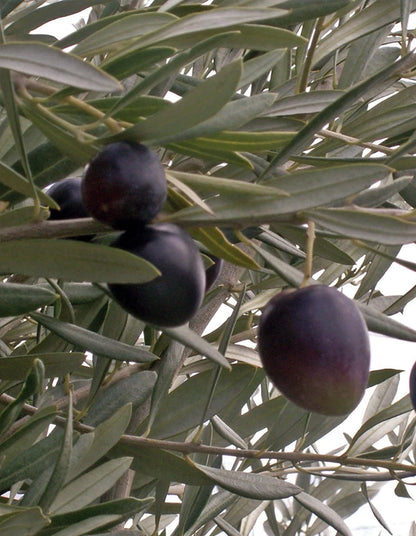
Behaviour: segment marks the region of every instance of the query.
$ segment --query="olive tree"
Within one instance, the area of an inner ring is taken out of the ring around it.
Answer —
[[[415,242],[416,91],[412,17],[416,4],[413,0],[192,0],[3,0],[1,4],[0,85],[0,313],[0,480],[1,484],[0,527],[2,534],[52,536],[95,534],[170,535],[351,535],[348,517],[362,506],[383,532],[388,527],[371,502],[385,481],[395,482],[395,493],[406,501],[416,474],[414,433],[416,421],[409,396],[396,395],[404,367],[396,354],[388,368],[380,367],[373,354],[367,393],[356,412],[355,430],[344,428],[347,416],[328,416],[306,412],[282,396],[264,374],[257,350],[257,329],[263,306],[280,291],[309,283],[332,286],[351,297],[360,309],[371,333],[416,342],[416,332],[393,317],[416,297],[415,287],[400,295],[383,295],[377,284],[395,262],[414,272],[416,264],[398,258],[402,245]],[[58,208],[46,187],[66,177],[81,177],[88,162],[102,147],[119,140],[138,142],[156,152],[166,171],[169,197],[154,222],[172,222],[190,232],[208,267],[215,257],[224,261],[221,274],[188,324],[167,328],[146,324],[128,313],[112,299],[107,283],[140,284],[158,274],[150,263],[110,245],[119,232],[91,218],[49,220],[50,211]],[[59,40],[42,25],[89,8],[88,16]],[[94,235],[90,242],[74,239],[81,235]]]

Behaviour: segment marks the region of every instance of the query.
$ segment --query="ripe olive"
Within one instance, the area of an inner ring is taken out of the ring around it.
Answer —
[[[127,141],[110,143],[92,159],[86,169],[82,183],[82,196],[85,207],[94,218],[117,229],[125,230],[135,226],[149,223],[161,210],[166,199],[167,191],[167,185],[164,169],[157,155],[144,145]]]
[[[416,362],[412,367],[409,379],[410,397],[413,408],[416,410]]]
[[[82,201],[81,190],[81,177],[69,177],[53,184],[47,189],[47,194],[59,204],[61,210],[50,209],[49,220],[58,220],[84,218],[89,216],[89,215]],[[92,235],[78,236],[77,239],[86,241],[91,240]]]
[[[151,281],[140,284],[109,284],[109,288],[115,300],[127,311],[134,316],[144,321],[158,326],[169,327],[182,325],[191,319],[201,304],[205,288],[205,272],[203,262],[199,250],[188,233],[174,224],[155,224],[127,231],[122,234],[112,243],[112,247],[117,247],[141,257],[153,264],[162,274]]]
[[[258,349],[266,374],[283,395],[299,406],[307,410],[327,415],[343,415],[349,413],[357,406],[363,395],[368,381],[370,361],[370,348],[368,331],[364,320],[359,310],[353,301],[334,288],[320,285],[313,285],[292,291],[284,291],[273,297],[264,308],[259,324],[258,337]]]

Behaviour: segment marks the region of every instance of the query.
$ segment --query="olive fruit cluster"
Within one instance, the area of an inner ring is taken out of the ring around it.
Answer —
[[[364,320],[359,310],[353,301],[334,288],[321,285],[312,285],[295,290],[286,290],[276,295],[266,304],[260,320],[258,334],[258,347],[261,360],[266,374],[281,393],[294,403],[309,411],[327,415],[343,415],[351,412],[360,402],[368,382],[370,362],[370,348],[368,331]]]
[[[82,180],[71,179],[71,183],[62,181],[51,187],[48,193],[57,201],[61,208],[60,218],[71,218],[89,215],[115,229],[124,231],[111,245],[141,257],[159,269],[162,274],[150,282],[139,284],[109,284],[109,288],[115,300],[129,313],[146,322],[164,327],[181,325],[191,319],[201,304],[206,286],[206,275],[199,250],[187,232],[173,224],[150,224],[164,206],[167,194],[167,184],[163,166],[155,153],[143,145],[128,141],[109,144],[89,162]]]

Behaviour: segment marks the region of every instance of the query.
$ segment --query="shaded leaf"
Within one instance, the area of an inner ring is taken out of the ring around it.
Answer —
[[[116,91],[121,89],[119,82],[115,79],[92,65],[71,54],[65,53],[57,49],[38,43],[8,43],[0,45],[0,67],[17,71],[34,76],[38,76],[83,89],[95,91]]]
[[[0,243],[0,270],[4,273],[18,273],[38,277],[60,278],[75,281],[112,282],[122,283],[147,282],[161,273],[145,260],[116,248],[72,240],[29,239],[27,240],[12,240]]]
[[[0,317],[14,316],[27,313],[42,306],[45,306],[55,302],[58,296],[51,290],[39,286],[8,283],[2,282],[0,285]]]
[[[70,323],[64,322],[49,316],[38,313],[32,313],[31,317],[49,330],[54,332],[65,340],[90,352],[106,356],[110,358],[123,361],[144,362],[150,362],[156,360],[157,356],[139,347],[135,347],[103,336]]]
[[[352,536],[352,533],[341,517],[332,509],[311,495],[304,492],[295,495],[295,499],[306,508],[328,523],[328,524],[336,529],[341,536]]]
[[[65,486],[57,495],[50,507],[50,512],[56,515],[66,513],[80,508],[89,504],[99,497],[113,485],[130,466],[132,458],[125,457],[123,458],[110,460],[85,474]]]
[[[279,499],[292,496],[300,493],[302,489],[290,483],[271,476],[254,473],[248,473],[240,471],[231,471],[204,466],[197,464],[192,464],[196,467],[218,485],[238,495],[255,499]]]

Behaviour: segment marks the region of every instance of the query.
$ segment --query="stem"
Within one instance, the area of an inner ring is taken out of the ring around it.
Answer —
[[[313,254],[314,243],[316,238],[315,231],[315,224],[312,220],[308,221],[307,236],[307,240],[306,255],[304,271],[304,277],[300,287],[305,287],[309,285],[310,280],[312,276]]]
[[[78,98],[71,95],[69,96],[58,98],[59,102],[68,104],[80,110],[86,114],[96,119],[95,123],[85,126],[84,129],[89,129],[104,123],[113,134],[116,134],[122,131],[124,127],[132,126],[132,123],[120,123],[116,120],[110,117],[106,117],[105,113],[86,102]],[[40,105],[40,99],[33,97],[28,93],[28,89],[35,91],[47,97],[53,97],[56,92],[55,89],[43,83],[29,79],[20,75],[15,78],[15,83],[19,88],[23,96],[27,99]]]
[[[301,74],[298,80],[296,91],[296,93],[302,93],[306,90],[312,65],[313,56],[315,51],[322,28],[323,23],[324,19],[322,17],[318,19],[312,35]]]
[[[110,227],[103,224],[91,218],[80,218],[76,220],[66,220],[46,221],[31,223],[5,228],[0,230],[0,243],[12,240],[34,238],[60,238],[83,235],[94,234],[112,231]]]
[[[399,463],[381,459],[370,459],[362,457],[350,457],[343,455],[335,455],[312,453],[297,451],[288,452],[218,447],[190,442],[180,442],[147,438],[123,434],[119,440],[119,445],[132,447],[164,449],[182,453],[186,455],[198,453],[253,459],[265,459],[285,461],[293,463],[310,462],[335,464],[337,466],[326,470],[334,470],[344,466],[353,466],[377,468],[383,468],[391,472],[401,472],[400,478],[404,478],[416,475],[416,465]],[[82,433],[94,432],[96,428],[74,421],[74,428]],[[25,414],[35,415],[39,408],[24,403],[22,410]],[[0,397],[0,404],[7,405],[14,402],[15,398],[3,393]],[[54,421],[58,426],[66,426],[66,418],[58,415]],[[379,477],[381,473],[375,472],[375,478]],[[369,473],[361,473],[364,479]],[[395,480],[396,476],[392,474],[390,479]]]
[[[377,152],[382,152],[386,154],[393,154],[395,151],[395,149],[378,144],[376,144],[369,142],[365,142],[357,138],[353,137],[329,130],[322,129],[316,134],[319,136],[325,138],[330,138],[338,140],[343,142],[349,145],[355,145],[367,148]]]

